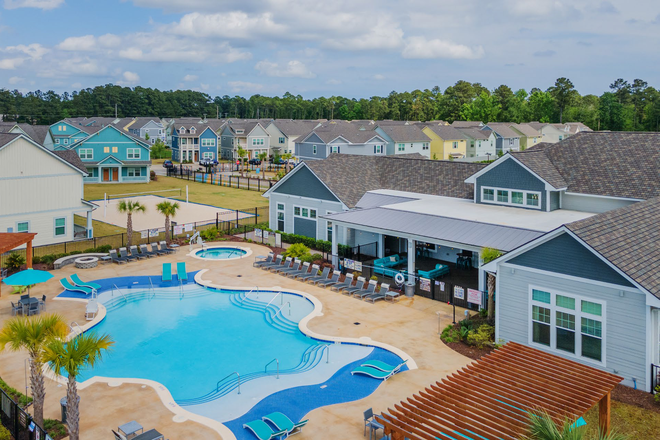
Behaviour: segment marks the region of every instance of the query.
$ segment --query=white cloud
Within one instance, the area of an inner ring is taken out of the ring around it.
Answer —
[[[255,69],[264,75],[274,77],[286,77],[309,78],[314,78],[316,75],[308,69],[305,64],[297,60],[290,61],[283,66],[281,66],[277,63],[270,62],[267,60],[262,60],[255,65]]]
[[[14,77],[9,78],[8,82],[12,85],[19,84],[23,82],[24,82],[24,78],[16,76],[12,76]]]
[[[4,8],[7,9],[30,8],[35,8],[39,9],[48,10],[56,8],[64,4],[64,0],[4,0]]]
[[[183,79],[184,82],[190,82],[195,81],[199,78],[198,77],[197,75],[193,75],[187,74]]]
[[[277,24],[273,21],[272,14],[268,13],[252,16],[240,11],[234,11],[229,13],[207,14],[196,12],[184,15],[179,22],[168,29],[175,34],[188,36],[203,37],[218,37],[238,39],[252,39],[259,35],[278,35],[283,36],[291,31],[285,26]]]
[[[81,89],[82,87],[82,83],[78,82],[71,84],[71,88],[76,89]]]
[[[482,46],[478,46],[473,48],[460,44],[456,44],[450,41],[437,39],[428,40],[423,37],[409,37],[407,41],[402,53],[402,57],[410,59],[430,59],[439,58],[462,59],[474,59],[481,58],[484,54],[484,50]]]
[[[8,58],[0,60],[0,69],[5,70],[14,70],[21,65],[22,65],[25,60],[26,59],[20,58]]]
[[[395,22],[389,17],[380,17],[372,27],[367,29],[364,33],[358,33],[352,36],[338,39],[330,39],[326,41],[325,45],[335,49],[350,51],[361,50],[379,50],[394,49],[398,48],[402,45],[404,33],[399,24]]]
[[[134,84],[139,82],[140,81],[140,77],[137,73],[128,71],[125,71],[122,76],[125,83]]]
[[[331,79],[327,81],[326,80],[326,84],[334,85],[338,85],[342,83],[340,80],[335,79]]]
[[[206,91],[208,91],[210,88],[210,84],[202,83],[200,83],[201,90]]]
[[[9,46],[4,49],[5,52],[20,53],[27,55],[32,59],[39,60],[46,54],[51,50],[37,43],[27,45],[23,45]]]
[[[578,18],[581,14],[572,4],[563,2],[556,0],[507,0],[510,12],[514,15],[520,17],[547,19],[548,16]]]
[[[93,51],[96,47],[96,38],[92,35],[84,35],[86,36],[73,37],[69,37],[64,40],[55,47],[65,51]]]
[[[264,89],[264,85],[256,83],[241,81],[231,81],[227,83],[230,87],[232,92],[235,93],[247,92],[252,93],[260,91]]]
[[[386,77],[384,75],[380,74],[376,74],[372,76],[372,79],[377,80],[384,80]]]
[[[102,47],[109,48],[116,48],[122,44],[122,39],[120,36],[109,33],[98,37],[98,42]]]

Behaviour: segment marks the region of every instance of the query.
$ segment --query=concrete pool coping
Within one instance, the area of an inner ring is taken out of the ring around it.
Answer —
[[[119,386],[123,384],[137,384],[151,387],[157,394],[164,406],[174,414],[172,420],[178,424],[190,420],[201,424],[215,431],[225,440],[236,440],[234,433],[224,424],[215,420],[187,411],[176,403],[167,387],[158,382],[146,379],[126,378],[114,378],[95,376],[78,384],[78,390],[82,390],[94,384],[104,383],[112,387]],[[311,338],[329,342],[346,343],[382,348],[395,354],[407,362],[408,370],[418,369],[416,362],[406,352],[388,344],[382,343],[365,336],[357,338],[325,336],[310,329],[308,325],[312,318],[323,316],[323,303],[313,295],[298,290],[276,286],[262,288],[268,290],[285,292],[303,297],[312,303],[315,308],[299,322],[299,328],[302,333]],[[201,286],[219,290],[237,290],[237,286],[223,286],[203,279],[203,275],[210,269],[202,269],[196,273],[194,279],[197,284]],[[83,326],[79,326],[83,332],[90,330],[102,322],[106,315],[106,308],[99,302],[99,311],[94,319]],[[67,385],[67,380],[63,376],[57,375],[44,364],[43,370],[45,377],[63,385]],[[72,301],[86,304],[90,299],[58,297],[55,300],[64,301]],[[77,332],[73,331],[67,336],[67,341],[76,336]],[[237,246],[229,246],[227,247],[240,248]]]
[[[236,260],[248,257],[252,255],[252,251],[250,248],[238,246],[226,245],[215,245],[211,246],[208,246],[196,249],[194,249],[186,255],[186,256],[201,260],[208,261],[229,261]],[[201,251],[208,251],[214,249],[238,249],[244,251],[244,254],[235,257],[223,259],[218,259],[206,258],[198,256],[197,253]]]

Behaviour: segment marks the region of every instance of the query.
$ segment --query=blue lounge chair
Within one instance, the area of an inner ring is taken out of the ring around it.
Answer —
[[[83,282],[79,277],[77,274],[74,274],[70,277],[76,287],[87,287],[95,290],[99,290],[101,287],[101,285],[93,282]]]
[[[371,360],[361,365],[363,367],[372,367],[380,370],[386,372],[390,372],[395,370],[399,371],[401,367],[407,363],[407,359],[398,365],[394,366],[382,361],[376,360]]]
[[[186,266],[185,262],[178,262],[177,265],[177,276],[179,281],[188,281],[188,276],[186,270]]]
[[[262,420],[269,422],[279,430],[283,430],[287,432],[287,436],[293,435],[301,432],[303,427],[308,423],[308,419],[301,421],[297,423],[292,422],[287,416],[280,412],[275,412],[263,417]]]
[[[80,292],[84,293],[88,295],[92,293],[92,289],[88,287],[85,287],[75,286],[70,283],[68,279],[64,278],[60,279],[60,283],[64,288],[66,290],[74,292]]]
[[[162,268],[162,281],[172,281],[172,270],[171,263],[163,263]]]
[[[383,371],[376,368],[370,367],[358,367],[351,371],[351,375],[360,374],[369,376],[378,379],[384,380],[384,381],[388,379],[397,373],[398,369],[388,372]]]
[[[287,435],[287,430],[282,430],[276,431],[272,430],[263,420],[256,420],[245,424],[244,423],[243,427],[253,432],[258,439],[263,440],[268,440],[277,439]]]

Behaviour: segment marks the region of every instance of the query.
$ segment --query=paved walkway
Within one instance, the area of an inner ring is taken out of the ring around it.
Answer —
[[[188,247],[183,247],[178,254],[121,265],[107,265],[87,270],[77,270],[72,265],[53,272],[54,279],[32,289],[33,296],[47,295],[47,312],[62,314],[68,322],[84,323],[84,303],[52,299],[62,291],[57,280],[77,272],[84,280],[121,276],[160,275],[163,262],[185,261],[189,271],[208,269],[203,278],[225,286],[249,287],[256,286],[262,288],[279,286],[304,291],[317,297],[323,304],[323,316],[314,319],[309,323],[310,330],[331,336],[366,337],[403,349],[417,362],[419,369],[401,373],[382,384],[372,395],[362,400],[320,408],[308,414],[310,422],[298,439],[360,439],[363,431],[362,412],[372,406],[375,412],[385,411],[395,403],[469,363],[469,359],[447,348],[439,339],[437,331],[451,322],[451,309],[448,305],[420,297],[404,298],[395,303],[369,303],[253,268],[254,255],[267,255],[268,249],[256,244],[241,243],[240,246],[253,248],[253,256],[238,260],[210,262],[187,257]],[[81,391],[81,439],[86,440],[111,438],[111,429],[134,419],[147,429],[156,428],[170,440],[185,439],[222,439],[215,431],[192,421],[174,422],[172,413],[164,406],[154,390],[140,385],[126,384],[114,387],[103,384],[95,384]],[[25,353],[1,352],[0,357],[0,377],[19,390],[25,389],[24,367]],[[60,418],[59,399],[65,395],[65,387],[47,379],[46,418]],[[17,297],[6,294],[11,289],[3,285],[3,295],[0,299],[0,324],[11,318],[9,301],[15,301]]]

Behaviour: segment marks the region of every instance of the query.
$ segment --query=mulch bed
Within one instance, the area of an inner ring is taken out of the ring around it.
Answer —
[[[462,342],[458,342],[448,343],[442,342],[446,345],[453,350],[471,359],[476,360],[480,359],[481,357],[490,353],[493,349],[489,347],[480,349],[475,346],[471,346],[466,344]]]
[[[652,394],[641,390],[637,390],[623,385],[617,385],[612,392],[612,399],[624,403],[639,407],[656,412],[660,412],[660,404],[656,403]]]

